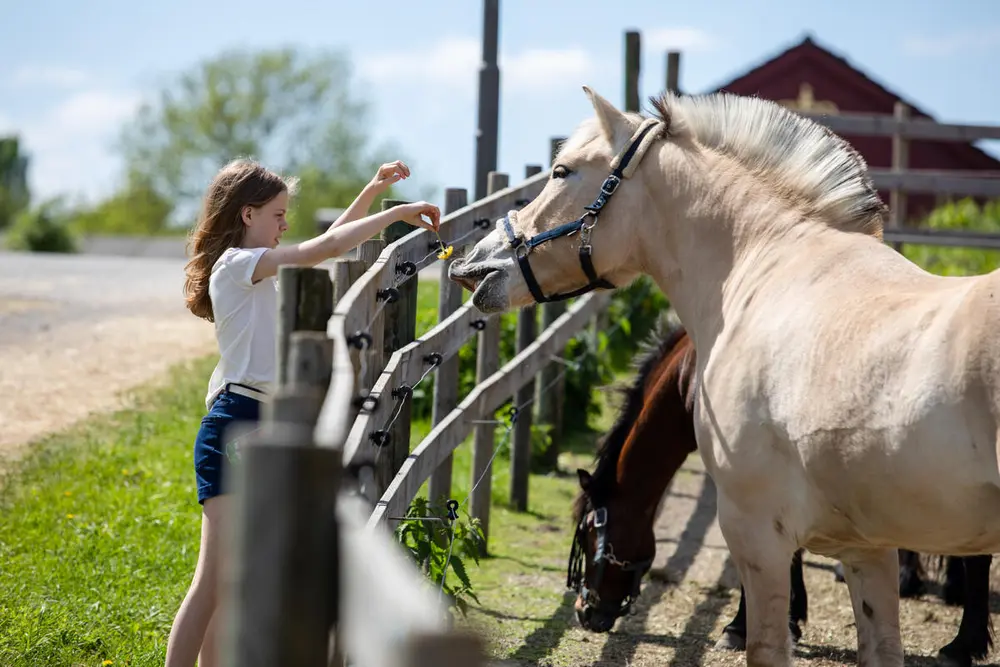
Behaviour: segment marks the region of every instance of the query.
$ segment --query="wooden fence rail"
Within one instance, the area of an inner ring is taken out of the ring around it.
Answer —
[[[393,527],[421,486],[443,459],[469,435],[476,420],[489,419],[495,409],[512,396],[550,361],[551,357],[587,324],[592,315],[607,307],[611,296],[602,292],[581,297],[550,327],[484,382],[480,383],[413,451],[372,513],[368,526],[373,527],[383,522]]]

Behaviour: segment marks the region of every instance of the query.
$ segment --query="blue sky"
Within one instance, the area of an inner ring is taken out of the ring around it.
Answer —
[[[0,28],[0,130],[21,132],[32,158],[30,177],[35,194],[96,198],[111,192],[119,182],[120,164],[111,143],[123,120],[167,77],[227,48],[295,45],[308,49],[335,49],[347,52],[356,70],[351,86],[373,104],[368,127],[375,143],[388,140],[401,148],[414,172],[403,195],[420,197],[432,188],[439,204],[445,187],[472,187],[481,11],[480,0],[432,0],[392,3],[331,0],[315,4],[302,0],[173,0],[169,2],[32,0],[7,4]],[[819,43],[945,122],[1000,123],[1000,0],[954,0],[951,4],[897,0],[775,0],[771,1],[715,0],[681,3],[658,0],[501,0],[501,89],[499,169],[521,178],[525,163],[547,164],[549,137],[567,133],[591,111],[580,85],[589,84],[614,102],[622,104],[624,31],[642,31],[642,99],[663,88],[666,49],[682,49],[681,86],[688,92],[704,91],[729,79],[811,33]],[[996,142],[986,148],[1000,155]]]

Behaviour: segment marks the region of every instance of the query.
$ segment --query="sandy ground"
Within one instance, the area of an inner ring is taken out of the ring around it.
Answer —
[[[619,620],[609,634],[596,634],[583,630],[571,614],[572,596],[567,594],[555,617],[569,620],[568,626],[553,624],[531,633],[527,640],[534,648],[532,659],[514,658],[493,663],[505,667],[538,667],[554,665],[586,665],[590,667],[732,667],[746,665],[746,653],[717,649],[713,646],[735,614],[739,598],[739,580],[716,518],[715,489],[697,454],[692,454],[673,482],[656,523],[657,551],[651,575],[644,579],[641,594],[631,614]],[[795,666],[828,667],[857,664],[857,641],[853,613],[846,584],[835,582],[832,560],[806,553],[804,575],[808,598],[808,623],[794,651]],[[937,667],[936,652],[953,639],[958,629],[962,608],[945,606],[939,597],[940,585],[932,581],[922,598],[900,600],[900,622],[906,665]],[[565,575],[561,571],[538,573],[538,585],[549,586],[555,594],[565,587]],[[1000,608],[995,593],[991,598],[992,623],[998,628]],[[1000,589],[1000,567],[994,558],[991,590]],[[997,649],[981,665],[998,665]]]
[[[184,260],[175,258],[32,254],[0,252],[0,458],[0,462],[16,458],[30,441],[65,427],[97,411],[112,410],[121,406],[129,389],[158,379],[174,364],[216,351],[212,325],[191,315],[183,305]],[[420,280],[439,280],[438,262],[421,271]]]
[[[0,252],[0,397],[0,459],[16,458],[30,441],[67,426],[92,413],[120,407],[128,390],[158,378],[173,364],[215,351],[212,325],[193,316],[184,308],[182,294],[184,260],[168,259],[49,255]]]

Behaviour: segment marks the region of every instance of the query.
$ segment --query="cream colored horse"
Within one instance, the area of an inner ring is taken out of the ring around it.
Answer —
[[[473,303],[484,312],[504,311],[604,280],[621,287],[642,273],[651,276],[670,299],[696,344],[699,385],[695,419],[700,453],[717,486],[719,521],[748,596],[748,665],[788,665],[791,659],[787,618],[790,559],[797,546],[843,561],[856,621],[860,665],[901,665],[896,547],[941,554],[965,555],[1000,552],[1000,480],[997,445],[1000,374],[1000,276],[940,277],[926,273],[880,241],[885,209],[867,176],[864,162],[846,143],[822,127],[765,100],[723,95],[656,99],[658,119],[623,113],[587,88],[596,113],[564,143],[545,188],[531,204],[497,223],[497,229],[451,266],[450,277],[474,292]],[[581,217],[602,188],[614,193],[570,228],[558,226]],[[616,167],[621,185],[604,178]],[[525,277],[537,282],[533,296]]]

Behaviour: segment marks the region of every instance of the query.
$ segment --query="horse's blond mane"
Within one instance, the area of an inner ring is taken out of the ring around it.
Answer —
[[[868,174],[865,160],[850,144],[822,125],[799,115],[773,102],[759,98],[720,93],[694,96],[677,96],[669,91],[650,100],[672,136],[689,135],[702,145],[728,156],[752,172],[769,180],[777,190],[796,200],[803,201],[810,212],[839,228],[856,231],[881,238],[887,208],[880,198]]]

